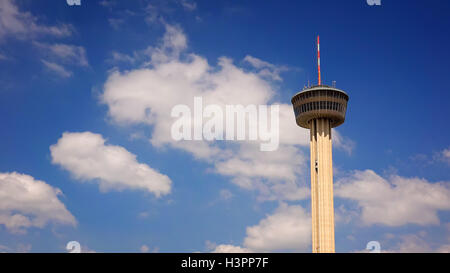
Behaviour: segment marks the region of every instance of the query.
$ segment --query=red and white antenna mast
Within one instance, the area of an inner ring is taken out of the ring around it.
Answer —
[[[320,43],[319,36],[317,36],[317,50],[318,66],[318,85],[321,85],[321,78],[320,61]]]

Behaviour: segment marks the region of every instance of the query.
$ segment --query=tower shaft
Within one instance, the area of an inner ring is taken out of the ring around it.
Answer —
[[[311,120],[310,135],[311,171],[311,196],[312,218],[312,244],[314,253],[335,253],[334,221],[333,186],[332,151],[331,128],[332,128],[330,119],[326,118],[319,118]]]

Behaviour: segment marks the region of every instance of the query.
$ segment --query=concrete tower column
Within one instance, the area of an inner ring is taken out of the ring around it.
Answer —
[[[331,121],[326,118],[311,119],[311,129],[310,127],[311,137],[310,145],[311,153],[311,196],[312,218],[312,240],[314,253],[335,253],[334,227],[333,183],[332,154],[331,127]]]
[[[319,236],[318,228],[319,224],[318,211],[319,204],[318,203],[318,186],[317,163],[317,140],[316,121],[312,119],[311,123],[310,134],[310,161],[311,167],[310,165],[311,175],[311,200],[312,222],[312,249],[313,253],[317,253],[319,249],[319,240],[318,236]]]

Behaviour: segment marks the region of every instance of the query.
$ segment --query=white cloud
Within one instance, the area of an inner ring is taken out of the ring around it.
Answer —
[[[384,241],[380,242],[380,253],[423,253],[440,252],[432,249],[430,244],[425,237],[427,232],[422,231],[417,234],[408,234],[396,235],[389,233],[384,236],[388,241]],[[368,249],[364,249],[360,250],[352,251],[352,253],[369,253],[372,251]],[[394,245],[389,248],[385,248],[386,244],[387,243],[394,240],[398,241]]]
[[[168,20],[164,19],[173,15],[175,11],[181,8],[188,12],[194,12],[197,8],[197,3],[192,0],[176,0],[170,1],[164,0],[166,1],[154,1],[148,2],[150,3],[145,2],[145,7],[141,8],[144,12],[145,21],[149,24],[158,23],[163,23]]]
[[[443,156],[447,159],[450,159],[450,147],[449,149],[445,149],[443,152]]]
[[[20,11],[15,0],[4,0],[0,2],[0,42],[9,37],[13,37],[22,40],[35,40],[43,36],[49,36],[59,38],[71,36],[74,30],[73,26],[67,24],[53,25],[55,26],[41,24],[35,16],[29,12]],[[50,45],[33,41],[34,45],[44,50],[49,54],[41,61],[45,67],[59,76],[64,78],[68,78],[72,76],[72,72],[68,70],[62,65],[57,63],[56,59],[61,60],[65,63],[75,64],[83,66],[87,66],[88,64],[84,47],[61,44]]]
[[[143,244],[140,248],[140,252],[143,253],[147,253],[152,252],[150,253],[155,253],[159,252],[159,247],[155,247],[152,249],[148,246],[144,244],[144,246]]]
[[[54,188],[41,180],[36,180],[32,177],[28,175],[12,172],[14,173],[0,173],[0,224],[4,225],[9,231],[21,233],[25,232],[27,228],[33,227],[42,228],[49,223],[76,226],[76,221],[73,215],[67,210],[65,206],[57,197],[63,193],[58,189]]]
[[[274,65],[260,59],[253,57],[249,55],[247,55],[244,59],[244,61],[249,63],[250,64],[254,67],[258,69],[262,69],[263,68],[268,67],[272,68],[275,67]]]
[[[256,142],[244,141],[239,142],[175,141],[171,135],[171,126],[175,120],[171,116],[171,110],[175,105],[184,104],[193,109],[194,97],[202,97],[203,105],[214,104],[224,107],[228,105],[270,105],[276,93],[273,83],[273,78],[261,76],[258,71],[248,71],[235,65],[231,59],[220,56],[217,66],[211,66],[206,59],[196,54],[186,52],[188,39],[179,27],[166,25],[166,33],[157,47],[150,47],[131,56],[116,54],[115,59],[137,64],[140,68],[122,72],[114,70],[105,82],[101,99],[108,107],[108,113],[114,122],[121,124],[145,124],[154,128],[149,142],[156,147],[168,146],[186,151],[198,159],[213,164],[215,172],[229,177],[236,185],[251,190],[256,190],[261,193],[261,200],[298,200],[308,197],[304,179],[298,177],[309,169],[306,165],[307,156],[301,152],[300,146],[309,147],[309,132],[296,125],[292,106],[287,104],[279,104],[280,114],[280,149],[274,152],[261,152]],[[257,67],[275,67],[267,62],[251,57],[246,58]],[[147,61],[139,65],[137,61],[145,57]],[[342,147],[342,141],[335,143],[337,147]],[[193,122],[193,118],[187,122]]]
[[[413,234],[401,235],[401,240],[394,249],[390,250],[388,250],[389,252],[410,253],[424,253],[431,252],[432,250],[429,244],[425,238],[424,237],[425,234],[418,233],[420,234]]]
[[[270,63],[254,57],[249,55],[248,55],[244,58],[244,62],[248,63],[257,70],[259,75],[263,77],[267,77],[272,80],[278,81],[282,81],[280,74],[285,71],[290,70],[285,66],[277,66]]]
[[[149,213],[147,212],[141,212],[138,214],[138,218],[141,219],[145,219],[149,217]]]
[[[298,205],[288,205],[285,203],[281,203],[274,213],[261,220],[257,225],[253,226],[247,227],[243,247],[234,245],[226,244],[219,245],[213,244],[207,241],[207,247],[217,253],[237,253],[260,252],[287,251],[308,251],[311,244],[311,218],[304,208]]]
[[[143,253],[148,253],[150,249],[149,248],[147,245],[143,245],[140,247],[140,251]]]
[[[242,188],[250,190],[258,190],[260,201],[269,200],[299,200],[307,198],[310,193],[303,180],[297,178],[302,176],[307,169],[306,164],[306,157],[298,148],[292,145],[281,145],[278,150],[269,153],[259,151],[257,145],[247,144],[241,146],[233,155],[228,158],[215,163],[215,171],[220,174],[231,177],[232,182]]]
[[[450,244],[446,244],[441,246],[436,250],[436,252],[441,253],[450,253]]]
[[[60,77],[67,78],[71,77],[73,74],[73,73],[62,66],[53,62],[42,60],[40,61],[45,65],[46,68],[60,76]]]
[[[108,60],[111,63],[127,63],[134,64],[139,58],[139,57],[136,52],[134,55],[135,56],[132,56],[118,52],[114,51],[111,53],[112,57],[112,58]]]
[[[335,129],[332,130],[332,135],[333,145],[344,151],[349,155],[351,155],[356,146],[355,142],[348,138],[343,136]]]
[[[224,200],[228,200],[234,197],[233,196],[233,195],[231,191],[226,189],[221,189],[223,190],[220,190],[219,194],[221,199]]]
[[[21,11],[18,8],[15,1],[11,0],[2,0],[0,3],[0,40],[7,36],[13,36],[19,39],[32,39],[39,35],[47,35],[57,37],[65,37],[71,35],[73,31],[73,26],[64,24],[56,26],[49,26],[38,23],[37,18],[30,13]]]
[[[118,3],[114,0],[103,0],[99,2],[100,5],[104,7],[110,8],[116,5]]]
[[[306,159],[295,146],[282,146],[276,151],[272,152],[267,156],[262,156],[263,154],[253,145],[242,145],[242,146],[238,153],[225,161],[223,161],[216,163],[217,172],[226,175],[232,175],[241,178],[250,178],[255,177],[272,179],[277,180],[281,180],[294,181],[301,170],[301,169],[305,167]]]
[[[57,43],[58,44],[49,44],[37,42],[33,42],[33,45],[47,52],[53,59],[61,61],[68,64],[73,64],[81,66],[89,66],[88,62],[85,47],[79,46]]]
[[[288,250],[293,251],[305,251],[309,250],[311,243],[311,217],[303,207],[296,205],[289,205],[282,203],[275,213],[260,221],[258,225],[249,227],[247,227],[247,236],[244,241],[244,246],[247,248],[257,252],[260,251],[284,251]]]
[[[184,9],[188,11],[194,11],[197,7],[197,3],[196,3],[193,1],[184,0],[180,0],[180,2]]]
[[[7,253],[11,252],[11,250],[8,246],[2,245],[0,245],[0,253]]]
[[[438,158],[442,161],[448,163],[450,166],[450,148],[446,149],[445,149],[439,154]]]
[[[426,231],[423,230],[415,234],[405,234],[399,235],[387,234],[387,236],[390,241],[397,240],[397,243],[392,247],[388,249],[382,249],[382,252],[397,253],[450,253],[450,244],[446,244],[442,242],[432,242],[428,235]]]
[[[111,74],[105,84],[102,100],[109,108],[109,114],[115,122],[124,123],[147,124],[155,126],[151,141],[156,146],[165,144],[180,145],[171,139],[170,130],[173,119],[170,115],[170,111],[175,104],[187,104],[192,105],[194,96],[203,96],[204,104],[215,103],[220,105],[231,104],[264,104],[273,95],[273,91],[267,83],[251,73],[247,73],[233,65],[231,60],[222,57],[219,61],[220,71],[213,71],[205,59],[195,54],[189,54],[186,61],[181,61],[178,56],[186,47],[186,38],[179,28],[168,25],[161,46],[148,50],[151,68],[138,69],[122,73],[116,71]],[[196,143],[189,143],[184,145],[184,149]],[[209,153],[212,149],[211,145],[207,145]],[[197,155],[202,157],[203,151],[199,151]],[[202,143],[203,146],[209,143]]]
[[[335,187],[335,194],[337,197],[355,200],[361,210],[361,219],[363,224],[368,225],[378,224],[389,226],[399,226],[407,224],[428,225],[436,225],[440,223],[437,213],[440,210],[450,210],[450,191],[449,182],[431,183],[423,179],[415,178],[404,178],[396,175],[392,176],[387,179],[381,177],[371,170],[364,171],[356,171],[349,177],[338,181]]]
[[[11,252],[11,249],[8,247],[4,245],[0,245],[0,253],[7,253]]]
[[[89,132],[77,133],[67,133],[66,131],[56,144],[50,147],[53,164],[58,164],[70,172],[79,180],[93,180],[98,181],[102,191],[131,189],[138,190],[145,190],[153,194],[158,197],[170,193],[171,187],[171,181],[168,177],[149,167],[148,165],[137,162],[136,156],[120,146],[106,145],[105,140],[101,135]]]
[[[116,30],[126,21],[128,17],[142,18],[148,24],[163,24],[167,21],[171,21],[169,17],[173,17],[174,13],[179,10],[183,10],[191,13],[197,9],[197,3],[192,0],[168,0],[139,1],[138,8],[132,9],[122,9],[118,4],[117,6],[118,1],[109,1],[103,0],[98,3],[114,14],[115,18],[108,19],[111,26]]]
[[[112,28],[116,30],[120,29],[121,26],[125,23],[125,19],[121,18],[109,18],[108,21]]]
[[[404,234],[398,235],[390,234],[386,234],[385,237],[390,241],[396,240],[397,241],[394,246],[390,248],[382,251],[384,252],[405,253],[450,253],[450,237],[446,241],[438,240],[440,241],[433,240],[427,231],[423,230],[416,233],[410,234]],[[445,226],[448,232],[450,230],[447,223]]]
[[[215,249],[210,252],[215,253],[250,253],[251,251],[249,249],[243,248],[239,246],[229,245],[223,244],[215,247]]]
[[[32,247],[32,245],[30,244],[18,244],[15,248],[7,247],[9,246],[0,245],[0,253],[28,253],[31,251]]]
[[[152,24],[158,21],[156,20],[161,17],[161,9],[156,6],[155,3],[150,3],[144,8],[145,14],[145,20],[148,24]]]
[[[98,252],[94,250],[89,248],[87,245],[81,245],[81,253],[96,253]]]
[[[450,244],[450,223],[448,223],[444,226],[446,226],[447,236],[447,242],[449,242]]]

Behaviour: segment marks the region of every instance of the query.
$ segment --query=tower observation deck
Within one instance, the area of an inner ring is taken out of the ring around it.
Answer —
[[[319,59],[319,85],[306,88],[294,95],[291,101],[293,105],[297,125],[303,128],[310,129],[310,150],[311,172],[311,198],[312,220],[312,247],[314,253],[335,253],[334,218],[333,189],[332,141],[332,129],[344,123],[349,96],[343,91],[336,88],[321,84],[320,73],[320,56]],[[319,47],[319,37],[318,39],[318,49]]]
[[[336,127],[344,123],[347,105],[349,97],[344,91],[325,85],[318,85],[305,89],[293,96],[291,101],[294,107],[294,111],[296,119],[297,125],[307,129],[311,129],[312,123],[313,120],[322,118],[325,119],[329,119],[331,128]]]

